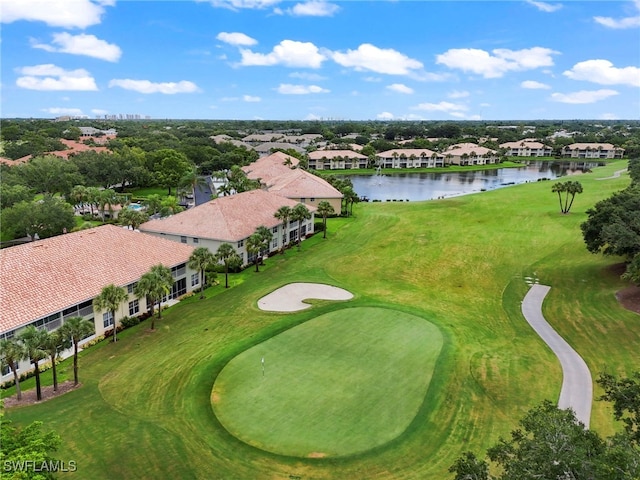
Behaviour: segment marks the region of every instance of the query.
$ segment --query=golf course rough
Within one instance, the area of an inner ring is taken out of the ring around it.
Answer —
[[[350,307],[327,313],[288,330],[239,354],[224,367],[215,381],[211,397],[214,411],[222,425],[232,434],[248,444],[276,454],[308,458],[341,457],[357,454],[387,443],[403,433],[415,417],[425,398],[443,342],[442,334],[436,326],[423,318],[392,309],[372,307]]]

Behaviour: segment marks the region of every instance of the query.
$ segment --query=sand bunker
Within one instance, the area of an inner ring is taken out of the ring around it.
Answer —
[[[310,307],[312,305],[302,302],[306,299],[337,300],[348,300],[354,298],[351,293],[341,288],[325,284],[307,283],[293,283],[284,286],[265,296],[258,300],[258,307],[262,310],[280,312],[290,312],[302,310]]]

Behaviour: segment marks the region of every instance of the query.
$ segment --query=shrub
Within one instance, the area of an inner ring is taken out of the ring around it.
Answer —
[[[120,320],[121,324],[124,328],[129,328],[136,325],[140,323],[140,318],[136,317],[131,317],[125,316],[127,317],[124,317]]]

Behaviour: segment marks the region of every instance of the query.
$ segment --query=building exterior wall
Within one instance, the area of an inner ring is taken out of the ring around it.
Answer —
[[[397,156],[382,156],[376,155],[377,165],[383,168],[435,168],[444,166],[444,159],[441,155],[436,157],[430,156],[427,157],[413,156],[408,157],[403,155]]]
[[[248,266],[251,262],[249,254],[246,249],[246,244],[248,237],[237,241],[228,241],[206,238],[200,238],[156,232],[146,231],[144,233],[167,239],[171,241],[188,244],[196,248],[201,247],[207,248],[214,255],[223,243],[229,243],[241,257],[243,262],[243,266]],[[287,245],[291,240],[285,240],[297,235],[297,222],[289,221],[287,228],[281,223],[271,229],[273,236],[267,254],[271,254],[281,250],[284,241]],[[314,214],[312,213],[311,219],[303,223],[307,235],[314,232]],[[315,206],[316,202],[312,202],[307,199],[306,204]],[[336,212],[340,211],[339,201]]]
[[[85,342],[102,335],[113,326],[104,327],[104,311],[98,310],[93,307],[93,299],[89,299],[79,304],[70,305],[62,310],[54,312],[8,332],[2,332],[2,338],[10,338],[18,336],[21,330],[30,325],[50,331],[56,330],[61,327],[66,319],[76,316],[80,316],[94,323],[94,333],[82,341]],[[128,292],[128,297],[119,307],[115,315],[116,324],[120,326],[122,317],[138,316],[148,311],[149,307],[146,298],[138,298],[133,293],[134,283],[121,286]],[[191,282],[191,277],[194,273],[200,282],[198,272],[191,269],[185,264],[184,273],[174,276],[175,281],[185,280],[186,294],[200,287],[199,284],[193,286]],[[31,364],[27,359],[19,362],[18,373],[22,374],[33,369]],[[1,379],[2,383],[13,379],[13,372],[3,369]],[[67,358],[73,354],[73,350],[69,349],[59,353],[61,358]],[[138,308],[137,312],[130,313],[130,304],[138,300]],[[43,365],[50,360],[46,359],[39,362]]]

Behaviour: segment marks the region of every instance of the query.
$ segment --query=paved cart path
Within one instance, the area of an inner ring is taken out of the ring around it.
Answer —
[[[597,180],[605,180],[618,178],[622,175],[621,174],[627,171],[627,168],[620,170],[614,172],[612,176],[608,177],[600,178],[595,179]]]
[[[558,407],[562,409],[573,408],[578,420],[588,428],[590,420],[593,391],[592,378],[588,367],[582,358],[549,324],[545,319],[542,313],[542,304],[551,287],[535,284],[530,289],[522,303],[522,312],[528,322],[536,332],[551,349],[560,361],[563,374],[563,379]]]

